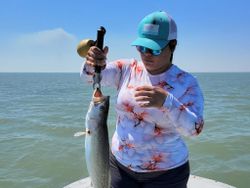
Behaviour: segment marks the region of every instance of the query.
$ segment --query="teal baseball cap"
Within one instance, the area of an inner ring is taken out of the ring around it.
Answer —
[[[164,48],[169,42],[170,40],[177,39],[177,27],[175,22],[170,15],[163,11],[157,11],[150,14],[143,18],[139,24],[138,29],[138,38],[134,41],[133,41],[131,45],[134,46],[141,46],[149,48],[153,50],[160,50]]]

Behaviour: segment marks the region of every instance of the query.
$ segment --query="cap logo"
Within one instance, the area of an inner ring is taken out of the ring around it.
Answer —
[[[143,31],[144,34],[154,35],[158,35],[159,33],[159,25],[153,24],[144,24]]]

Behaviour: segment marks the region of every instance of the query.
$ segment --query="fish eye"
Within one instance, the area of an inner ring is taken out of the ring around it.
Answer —
[[[101,111],[105,111],[105,106],[103,105],[101,105],[100,108]]]

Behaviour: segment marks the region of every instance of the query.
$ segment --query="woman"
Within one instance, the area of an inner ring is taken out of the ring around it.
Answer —
[[[91,81],[95,65],[102,66],[102,85],[109,85],[117,88],[118,93],[116,106],[117,118],[116,129],[112,138],[110,164],[111,166],[111,187],[116,188],[135,188],[139,187],[146,188],[185,188],[189,177],[190,172],[188,158],[188,150],[181,136],[195,136],[199,134],[203,127],[203,96],[196,79],[188,73],[182,70],[172,63],[173,55],[177,42],[177,29],[174,21],[166,12],[158,11],[150,14],[143,18],[138,27],[138,37],[132,44],[139,51],[141,58],[141,62],[134,59],[124,59],[106,63],[107,47],[102,51],[96,47],[91,47],[89,51],[82,69],[81,76]]]

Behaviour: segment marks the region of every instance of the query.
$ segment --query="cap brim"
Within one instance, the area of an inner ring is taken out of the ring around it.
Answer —
[[[160,50],[165,47],[168,43],[169,41],[158,40],[154,40],[146,38],[142,38],[140,37],[138,38],[130,44],[133,46],[143,46],[147,48],[149,48],[153,50]]]

